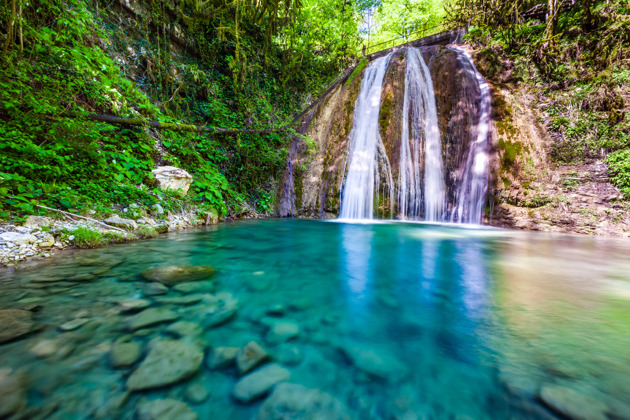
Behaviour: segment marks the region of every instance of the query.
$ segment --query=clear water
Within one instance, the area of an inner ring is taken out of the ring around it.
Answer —
[[[608,418],[630,418],[630,244],[626,241],[411,223],[354,224],[299,220],[262,220],[227,224],[104,249],[68,253],[47,262],[0,273],[0,308],[20,308],[37,302],[41,307],[34,317],[46,326],[41,332],[0,346],[0,366],[23,370],[28,378],[29,418],[77,419],[92,418],[98,408],[125,393],[125,379],[134,368],[112,370],[107,354],[113,340],[127,333],[121,327],[129,316],[118,312],[112,300],[142,296],[143,281],[120,282],[148,268],[175,264],[212,265],[217,269],[216,292],[231,292],[241,303],[236,318],[203,334],[210,346],[241,346],[254,339],[277,357],[290,346],[301,356],[286,366],[292,373],[291,382],[322,390],[342,401],[355,419],[444,419],[557,418],[540,397],[543,388],[558,385],[605,405]],[[214,372],[203,366],[196,379],[212,392],[208,400],[200,404],[188,403],[202,418],[254,419],[264,399],[243,406],[229,396],[238,377],[234,369]],[[279,346],[266,343],[265,311],[277,305],[287,308],[283,317],[298,322],[301,335]],[[133,419],[135,407],[142,398],[168,397],[184,401],[188,381],[159,390],[131,394],[116,417]],[[375,377],[369,366],[356,366],[340,348],[365,349],[392,363],[393,376]],[[61,338],[74,349],[62,357],[38,358],[29,351],[37,340]],[[119,263],[92,282],[56,285],[36,282],[45,278],[89,273]],[[61,332],[56,328],[82,310],[92,323],[70,332]],[[136,332],[135,339],[144,342],[163,334],[168,324]],[[195,305],[187,306],[165,305],[180,314],[182,320],[195,321]]]

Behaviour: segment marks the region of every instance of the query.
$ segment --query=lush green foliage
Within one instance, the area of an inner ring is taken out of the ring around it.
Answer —
[[[358,44],[356,8],[341,0],[329,0],[324,9],[314,1],[219,2],[190,0],[165,2],[139,1],[133,10],[109,2],[80,0],[9,0],[0,6],[1,40],[5,46],[0,77],[0,218],[13,213],[37,211],[36,203],[75,212],[95,211],[103,215],[136,205],[146,210],[135,212],[138,217],[160,204],[168,213],[186,206],[215,209],[224,214],[253,204],[260,212],[273,209],[274,188],[286,161],[286,146],[291,134],[206,135],[176,131],[157,131],[144,127],[126,128],[67,116],[93,112],[170,122],[183,122],[234,128],[266,128],[284,124],[347,65]],[[153,189],[151,169],[160,164],[169,164],[187,169],[194,177],[193,187],[185,198]]]
[[[511,80],[527,82],[540,99],[538,103],[548,130],[552,133],[551,156],[556,162],[568,164],[585,163],[607,156],[613,181],[630,198],[630,164],[628,150],[630,146],[630,117],[625,97],[630,85],[630,2],[582,1],[571,4],[560,2],[557,6],[555,22],[545,21],[549,2],[532,9],[539,1],[513,0],[497,4],[483,0],[454,0],[448,16],[455,25],[471,21],[475,26],[470,29],[468,39],[480,48],[480,55],[488,65],[486,69],[488,76],[499,82],[505,81],[505,74],[511,74]]]

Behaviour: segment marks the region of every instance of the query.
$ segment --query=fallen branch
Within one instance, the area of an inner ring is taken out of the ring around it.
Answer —
[[[74,221],[71,217],[75,217],[87,220],[104,226],[104,227],[125,233],[127,232],[123,229],[117,227],[111,226],[92,218],[87,217],[74,214],[45,206],[35,204],[37,205],[34,206],[52,211],[58,212],[66,216],[67,217],[69,217]]]

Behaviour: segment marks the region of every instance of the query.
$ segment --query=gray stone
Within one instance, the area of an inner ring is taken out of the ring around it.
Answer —
[[[0,418],[4,418],[18,412],[26,407],[26,379],[23,374],[16,372],[8,368],[0,369]]]
[[[245,347],[241,348],[237,354],[236,359],[237,368],[241,374],[246,373],[268,360],[269,356],[265,349],[257,343],[253,341],[248,343]]]
[[[196,282],[187,282],[178,284],[173,287],[173,290],[183,294],[198,293],[212,293],[216,288],[214,281],[198,281]]]
[[[26,335],[40,328],[39,326],[32,318],[32,314],[30,311],[11,309],[0,310],[0,344]]]
[[[207,361],[207,367],[212,370],[216,370],[225,368],[234,365],[236,358],[240,348],[236,347],[217,347],[212,349],[211,353]]]
[[[143,286],[143,294],[148,297],[155,296],[164,295],[168,293],[168,288],[162,284],[154,282],[153,283],[149,283]]]
[[[204,314],[202,316],[202,325],[206,328],[213,328],[226,322],[234,316],[238,310],[238,300],[229,293],[221,293],[216,295],[217,300],[213,306],[208,307]]]
[[[315,389],[310,389],[298,384],[279,383],[274,389],[270,397],[265,400],[258,413],[257,420],[277,420],[298,419],[321,420],[352,420],[347,408],[341,402],[327,394]]]
[[[555,411],[571,419],[580,420],[605,420],[609,418],[606,414],[608,410],[607,405],[598,399],[588,394],[569,387],[558,385],[546,385],[542,388],[540,396],[543,402]]]
[[[35,236],[28,233],[6,232],[0,234],[0,241],[11,242],[19,246],[22,245],[27,245],[35,243],[38,240]]]
[[[145,309],[149,307],[151,303],[147,300],[143,299],[126,299],[118,302],[119,308],[122,313],[131,313],[140,311]]]
[[[202,335],[204,331],[202,327],[198,324],[193,322],[187,321],[179,321],[170,325],[165,331],[167,333],[178,337],[194,336],[198,336]]]
[[[290,371],[277,364],[270,364],[242,378],[236,383],[233,391],[233,395],[236,400],[243,403],[247,403],[268,393],[272,387],[281,382],[288,380],[291,374]]]
[[[172,286],[181,283],[196,281],[205,279],[213,275],[217,272],[213,267],[201,265],[203,266],[175,266],[159,267],[146,270],[141,273],[142,277],[147,280],[161,283],[168,286]]]
[[[71,320],[59,326],[59,330],[64,331],[66,332],[75,330],[79,328],[85,324],[90,320],[86,318],[77,318],[72,320]]]
[[[384,349],[372,348],[356,344],[347,344],[341,347],[342,351],[357,368],[373,376],[393,382],[399,382],[407,376],[408,372],[407,368],[399,361],[391,353]]]
[[[166,190],[181,191],[182,195],[186,195],[190,186],[193,182],[193,178],[188,172],[183,169],[171,166],[160,166],[153,170],[152,172],[155,178],[156,183],[159,188]]]
[[[51,226],[52,222],[50,218],[42,216],[36,216],[32,215],[28,217],[24,223],[24,227],[29,228],[27,229],[32,229]]]
[[[187,342],[162,339],[155,339],[150,344],[150,350],[146,358],[127,380],[127,389],[134,391],[156,388],[176,383],[182,380],[187,379],[194,375],[199,369],[203,360],[204,355],[202,350],[195,345]]]
[[[110,363],[113,368],[121,368],[128,367],[136,363],[140,359],[142,351],[141,344],[135,341],[117,340],[112,346],[109,355]]]
[[[105,219],[104,222],[109,225],[122,228],[124,229],[135,230],[139,227],[134,220],[130,219],[121,218],[120,216],[112,216],[112,217]]]
[[[299,335],[300,331],[300,327],[296,322],[288,320],[276,320],[272,325],[270,330],[266,336],[266,341],[271,344],[276,344],[284,342]]]
[[[149,308],[130,318],[128,320],[127,324],[129,329],[133,331],[166,322],[171,322],[179,318],[179,315],[172,311],[164,308]]]
[[[137,411],[137,416],[138,420],[197,420],[198,418],[197,414],[183,402],[171,399],[157,399],[159,400],[148,401],[144,401],[139,404]]]

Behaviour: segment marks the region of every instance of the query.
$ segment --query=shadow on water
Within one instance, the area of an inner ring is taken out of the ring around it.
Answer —
[[[421,223],[348,223],[295,220],[244,221],[97,250],[73,252],[52,261],[0,273],[0,309],[29,309],[38,329],[0,344],[0,367],[20,376],[23,402],[19,413],[52,418],[83,418],[92,417],[133,418],[136,407],[148,400],[167,397],[184,402],[202,418],[255,418],[262,404],[280,410],[277,399],[263,395],[243,405],[231,396],[239,375],[234,367],[213,371],[204,363],[192,377],[151,390],[126,394],[127,377],[141,366],[156,336],[204,348],[206,361],[216,347],[241,347],[253,340],[261,344],[277,362],[291,371],[289,382],[322,391],[339,401],[329,418],[390,418],[576,418],[630,418],[630,267],[628,242],[584,237],[550,235]],[[145,269],[173,265],[213,265],[218,271],[205,290],[185,294],[174,287],[153,295],[139,274]],[[172,320],[129,331],[129,319],[135,315],[121,310],[120,301],[143,298],[150,307],[174,311],[178,320],[203,325],[190,337],[173,333]],[[140,344],[140,357],[125,367],[112,368],[112,347],[122,339]],[[239,300],[236,315],[214,326],[207,322],[221,299],[229,302]],[[318,414],[317,404],[304,408],[299,417]],[[194,398],[193,386],[209,391],[207,398]],[[76,319],[86,321],[76,328],[59,327]],[[299,329],[283,337],[282,327]],[[260,411],[260,418],[275,418]]]

